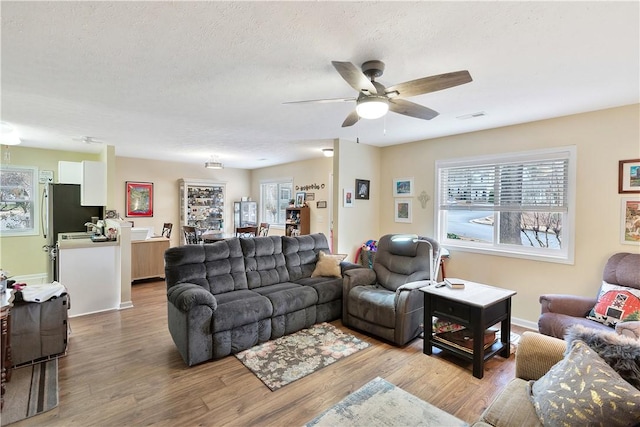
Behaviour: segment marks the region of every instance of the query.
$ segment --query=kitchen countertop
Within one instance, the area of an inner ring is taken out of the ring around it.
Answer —
[[[59,249],[69,249],[90,248],[94,248],[108,246],[116,246],[120,243],[116,240],[112,241],[98,242],[94,242],[88,238],[86,239],[71,239],[59,240],[58,243]]]

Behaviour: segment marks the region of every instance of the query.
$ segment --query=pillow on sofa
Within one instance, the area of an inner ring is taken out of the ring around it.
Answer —
[[[574,325],[568,329],[565,338],[568,347],[566,355],[569,351],[573,342],[580,341],[584,342],[593,350],[626,381],[635,387],[640,390],[640,340],[621,335],[613,331],[606,331],[593,329],[580,325]]]
[[[640,315],[640,289],[636,289],[612,284],[603,281],[597,300],[596,304],[586,318],[608,325],[615,325],[617,322],[629,320],[638,320]]]
[[[316,267],[311,276],[312,277],[317,277],[321,276],[326,277],[334,277],[341,278],[340,262],[347,256],[345,255],[329,255],[322,251],[320,251],[318,255],[318,262],[316,263]]]
[[[540,420],[544,426],[587,425],[628,426],[640,423],[640,392],[621,378],[613,369],[582,341],[575,341],[565,358],[552,367],[543,377],[536,381],[530,381],[527,390]]]

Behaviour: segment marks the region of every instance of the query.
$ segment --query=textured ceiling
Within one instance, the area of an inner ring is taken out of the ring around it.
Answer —
[[[117,156],[183,161],[201,165],[214,154],[228,167],[255,168],[320,156],[320,149],[331,146],[333,138],[344,138],[379,147],[630,104],[640,102],[640,2],[124,2],[14,2],[2,0],[1,5],[1,118],[15,126],[27,147],[99,152],[100,145],[79,141],[85,135],[116,147]],[[337,74],[330,61],[351,61],[356,65],[373,58],[386,62],[386,72],[377,80],[387,85],[450,71],[469,70],[474,82],[409,99],[441,113],[429,122],[391,113],[379,120],[362,120],[351,128],[340,128],[345,117],[354,107],[353,103],[283,105],[287,101],[355,96],[355,91]],[[482,111],[487,115],[465,120],[456,118]]]

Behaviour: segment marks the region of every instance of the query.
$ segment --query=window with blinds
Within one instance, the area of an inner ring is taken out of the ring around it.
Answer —
[[[273,226],[284,226],[286,218],[286,210],[292,197],[293,189],[293,179],[282,179],[284,180],[267,181],[261,182],[261,217],[261,222],[266,222]]]
[[[575,188],[575,147],[565,147],[557,149],[473,158],[436,161],[437,179],[437,222],[436,226],[441,243],[458,248],[516,256],[548,258],[560,262],[573,262],[573,203]]]

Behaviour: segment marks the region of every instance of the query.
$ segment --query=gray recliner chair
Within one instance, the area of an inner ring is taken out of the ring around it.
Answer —
[[[380,238],[373,269],[356,269],[344,272],[343,291],[343,324],[380,337],[397,345],[404,345],[418,336],[422,331],[424,295],[418,289],[425,286],[425,282],[415,283],[430,279],[429,266],[429,244],[424,242],[415,242],[411,240],[397,241],[392,240],[394,235],[389,234]],[[434,280],[436,280],[439,264],[440,245],[435,240],[425,237],[418,237],[419,240],[427,240],[433,245],[433,256]]]

